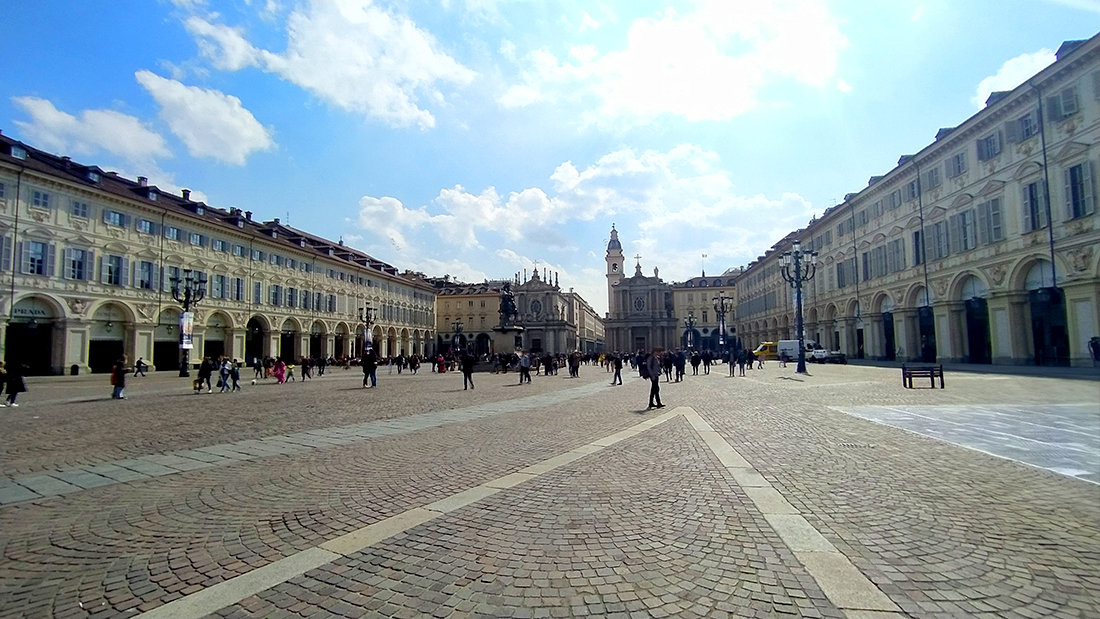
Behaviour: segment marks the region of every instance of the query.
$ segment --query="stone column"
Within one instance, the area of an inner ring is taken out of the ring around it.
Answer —
[[[901,342],[903,346],[902,355],[899,355],[901,361],[919,360],[922,354],[920,337],[918,309],[914,308],[907,308],[894,311],[895,319],[900,321],[903,327],[895,332],[895,340]]]
[[[949,301],[941,304],[947,313],[937,313],[937,334],[938,346],[945,342],[947,346],[942,353],[938,352],[939,361],[954,362],[958,363],[964,361],[964,354],[967,350],[968,339],[965,316],[965,305],[963,301]],[[946,326],[945,333],[941,336],[940,331],[941,315]]]
[[[335,335],[331,333],[327,333],[325,337],[324,353],[327,358],[335,356]]]
[[[1008,328],[1011,335],[1011,363],[1017,365],[1026,365],[1034,363],[1034,345],[1032,335],[1032,329],[1029,296],[1026,292],[1012,294],[1008,299]]]
[[[865,356],[870,359],[882,360],[886,358],[885,349],[885,336],[883,322],[883,318],[881,313],[866,314],[864,321],[865,339]]]

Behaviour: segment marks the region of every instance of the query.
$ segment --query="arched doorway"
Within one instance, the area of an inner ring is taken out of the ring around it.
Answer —
[[[349,333],[345,324],[341,323],[337,325],[335,332],[334,345],[334,356],[339,358],[347,355],[345,347],[347,345]]]
[[[280,328],[280,337],[279,356],[287,363],[293,363],[300,357],[297,350],[299,338],[299,328],[297,323],[290,319],[286,319]]]
[[[961,297],[964,301],[967,338],[967,354],[964,361],[971,363],[977,363],[986,364],[991,363],[992,354],[991,339],[989,327],[989,314],[987,302],[988,289],[978,277],[971,275],[964,281],[961,291]]]
[[[882,317],[882,321],[884,340],[884,356],[886,360],[892,361],[896,360],[896,340],[894,320],[893,314],[894,306],[893,300],[888,296],[883,296],[880,306],[880,312]]]
[[[312,325],[310,330],[309,349],[309,353],[310,357],[317,359],[327,356],[325,349],[325,331],[323,323],[319,321],[315,321]]]
[[[490,354],[491,352],[491,337],[486,333],[480,333],[475,340],[475,354],[480,356]]]
[[[21,363],[27,366],[27,373],[33,375],[47,375],[55,373],[55,366],[53,362],[53,336],[55,321],[62,316],[60,308],[45,298],[32,296],[22,299],[13,306],[11,319],[6,329],[5,364],[11,366]],[[56,365],[60,366],[63,361]]]
[[[203,339],[203,356],[215,361],[226,353],[226,342],[228,338],[228,333],[231,323],[229,318],[220,312],[215,312],[208,318]]]
[[[264,345],[268,330],[266,322],[254,316],[247,322],[246,329],[246,343],[245,347],[246,355],[246,363],[252,363],[256,359],[261,359],[265,358]]]
[[[1070,355],[1064,294],[1052,279],[1052,270],[1050,260],[1038,260],[1030,269],[1025,279],[1025,288],[1029,293],[1034,361],[1036,365],[1059,366],[1068,366]]]
[[[157,324],[154,330],[153,357],[152,362],[157,371],[175,371],[179,369],[180,359],[179,325],[180,313],[174,309],[167,309],[160,313]]]
[[[125,333],[128,313],[119,305],[112,303],[108,303],[101,306],[93,313],[92,317],[88,361],[92,373],[103,373],[110,372],[115,364],[125,353]]]
[[[385,356],[390,357],[396,357],[398,354],[398,349],[397,332],[395,328],[391,327],[387,335],[386,342]]]

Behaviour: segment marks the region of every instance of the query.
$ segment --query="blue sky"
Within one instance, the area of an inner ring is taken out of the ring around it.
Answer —
[[[577,288],[598,311],[606,310],[603,251],[613,222],[629,256],[640,252],[647,274],[655,264],[667,280],[698,275],[704,252],[710,273],[746,264],[778,239],[931,141],[938,127],[955,126],[977,111],[989,91],[1012,88],[1050,62],[1062,40],[1090,38],[1100,26],[1100,0],[835,0],[654,2],[477,0],[420,1],[132,0],[113,2],[20,2],[8,7],[0,26],[6,54],[0,69],[0,129],[33,145],[175,190],[185,186],[216,207],[234,206],[351,244],[397,266],[471,281],[504,277],[535,264],[559,271],[562,286]]]

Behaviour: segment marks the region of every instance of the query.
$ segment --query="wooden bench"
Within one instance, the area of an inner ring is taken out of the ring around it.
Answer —
[[[902,368],[903,386],[910,389],[914,388],[913,383],[913,378],[930,378],[930,388],[936,388],[936,378],[939,377],[939,388],[944,389],[944,379],[942,365],[935,365],[911,367],[903,364]]]

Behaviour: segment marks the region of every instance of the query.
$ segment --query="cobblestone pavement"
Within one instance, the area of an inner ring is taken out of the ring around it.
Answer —
[[[136,382],[126,402],[90,401],[103,386],[79,381],[38,382],[17,409],[0,409],[2,485],[25,476],[303,432],[320,433],[386,419],[405,424],[406,431],[251,457],[208,467],[113,483],[0,506],[0,617],[188,617],[541,616],[1061,617],[1100,617],[1100,486],[859,418],[837,410],[868,406],[996,411],[1053,404],[1100,408],[1096,381],[949,374],[947,390],[903,390],[895,369],[816,366],[806,378],[772,364],[744,378],[726,378],[724,369],[661,387],[669,416],[642,409],[649,387],[638,378],[611,388],[602,369],[583,367],[580,380],[537,376],[531,386],[513,386],[514,375],[477,374],[477,390],[463,393],[460,375],[381,376],[379,389],[363,390],[352,370],[302,385],[246,385],[239,395],[194,395],[166,376]],[[853,596],[815,565],[825,555],[840,557],[878,598]],[[495,411],[491,415],[461,417],[481,405]],[[419,420],[447,417],[447,423],[417,427]]]

